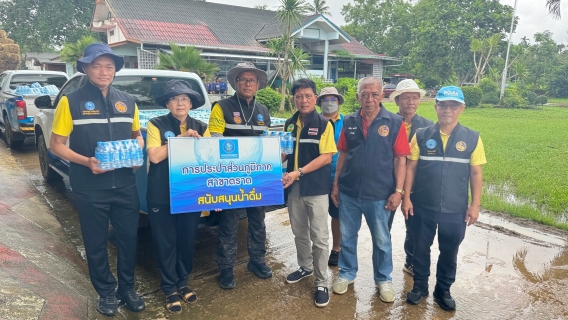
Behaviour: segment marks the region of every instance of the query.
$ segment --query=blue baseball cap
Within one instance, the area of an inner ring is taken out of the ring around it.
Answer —
[[[107,44],[100,42],[96,42],[86,46],[84,52],[83,57],[77,60],[77,70],[82,73],[85,73],[83,69],[83,64],[89,64],[93,62],[96,58],[102,55],[106,55],[113,59],[115,63],[115,71],[118,72],[124,65],[124,58],[121,56],[115,55]]]
[[[462,90],[459,87],[455,86],[445,86],[447,87],[442,87],[438,92],[435,98],[438,101],[456,101],[465,104],[464,97]]]

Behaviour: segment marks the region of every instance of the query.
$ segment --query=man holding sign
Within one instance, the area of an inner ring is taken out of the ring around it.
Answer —
[[[283,178],[284,187],[288,189],[288,209],[290,222],[295,239],[299,269],[288,275],[286,279],[286,283],[295,283],[315,272],[316,280],[315,303],[317,307],[325,307],[329,302],[329,295],[327,285],[327,253],[329,249],[328,241],[329,235],[327,223],[328,207],[329,203],[328,196],[331,190],[331,173],[330,164],[333,156],[337,151],[334,139],[333,127],[330,122],[315,110],[317,96],[315,82],[309,79],[298,79],[293,85],[291,89],[295,104],[298,110],[292,117],[286,121],[285,128],[295,138],[294,152],[286,156],[287,162],[287,172]]]
[[[209,129],[213,137],[260,136],[270,125],[270,117],[267,107],[257,102],[255,97],[256,91],[267,86],[267,76],[265,72],[255,67],[253,63],[243,62],[230,70],[227,74],[228,83],[237,91],[234,96],[216,102],[213,106],[209,121]],[[221,273],[219,284],[222,289],[232,289],[236,285],[233,273],[233,268],[236,260],[237,242],[237,230],[239,219],[237,210],[228,210],[220,214],[219,229],[219,241],[216,256],[216,260]],[[266,251],[265,246],[266,237],[265,218],[265,207],[251,207],[246,209],[248,220],[248,236],[247,243],[250,260],[248,264],[248,269],[261,279],[271,278],[272,270],[266,265],[265,258]]]

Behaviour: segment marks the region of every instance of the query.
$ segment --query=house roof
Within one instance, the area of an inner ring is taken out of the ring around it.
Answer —
[[[130,41],[164,45],[173,42],[179,45],[192,45],[196,47],[264,54],[269,50],[258,41],[282,35],[275,11],[243,7],[200,1],[178,0],[106,0],[107,6],[121,29],[126,39]],[[356,56],[363,56],[367,58],[381,58],[385,56],[372,52],[339,28],[326,19],[333,27],[340,31],[342,35],[351,40],[351,42],[335,45],[330,45],[330,50],[344,50]],[[318,15],[301,16],[302,25],[309,23]]]
[[[37,60],[40,64],[63,64],[66,62],[64,62],[59,59],[60,55],[59,53],[44,53],[32,52],[29,52],[25,53],[25,59],[33,59]]]

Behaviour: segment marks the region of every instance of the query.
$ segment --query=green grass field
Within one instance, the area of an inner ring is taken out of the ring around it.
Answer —
[[[568,122],[568,109],[556,107],[545,107],[538,109],[502,109],[496,108],[466,109],[460,117],[460,123],[470,128],[480,132],[484,145],[488,163],[483,166],[484,179],[484,190],[481,203],[484,208],[526,218],[568,230],[568,134],[562,132]],[[418,113],[435,121],[436,117],[432,101],[420,104]],[[393,111],[398,109],[393,103],[385,103],[386,108]]]
[[[568,108],[558,107],[543,107],[535,109],[470,108],[464,111],[460,117],[460,123],[472,129],[480,132],[488,162],[483,168],[484,189],[481,203],[483,208],[529,219],[568,230],[568,134],[562,130],[568,127]],[[433,102],[421,102],[418,111],[421,116],[437,121]],[[384,107],[394,112],[397,108],[393,102],[386,102]],[[290,111],[283,114],[274,114],[275,117],[287,118],[291,116]]]

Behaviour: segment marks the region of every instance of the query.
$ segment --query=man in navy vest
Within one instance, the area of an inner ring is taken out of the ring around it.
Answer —
[[[434,125],[418,130],[411,142],[411,155],[408,159],[406,179],[404,189],[405,193],[402,205],[402,211],[406,218],[413,215],[412,227],[415,247],[413,259],[414,275],[414,284],[406,299],[410,304],[418,304],[428,293],[428,280],[430,273],[430,249],[437,231],[440,254],[438,258],[434,298],[441,308],[447,310],[455,310],[456,304],[449,291],[455,280],[458,249],[465,235],[466,227],[476,222],[478,218],[482,186],[482,170],[481,165],[486,163],[485,153],[479,133],[461,125],[458,120],[465,107],[464,97],[460,88],[453,86],[441,88],[436,96],[435,110],[439,121]],[[471,204],[468,205],[468,187],[471,187]]]
[[[374,77],[359,79],[357,98],[361,106],[360,109],[344,118],[343,129],[338,146],[339,155],[333,187],[332,198],[339,207],[339,217],[341,236],[339,262],[339,277],[333,285],[333,291],[337,294],[344,294],[356,277],[358,269],[357,256],[357,241],[363,213],[372,236],[374,281],[379,290],[381,301],[393,303],[395,295],[391,277],[392,267],[392,247],[388,223],[391,211],[396,210],[400,203],[406,167],[406,157],[410,152],[402,118],[384,108],[381,103],[383,96],[381,80]]]
[[[405,79],[398,83],[395,91],[390,95],[390,99],[395,101],[395,102],[399,108],[397,114],[404,118],[404,124],[408,139],[411,140],[417,129],[429,126],[435,124],[430,120],[422,117],[416,113],[420,99],[424,96],[425,91],[419,88],[415,81],[411,79]],[[406,261],[402,270],[411,275],[413,274],[412,259],[414,250],[414,246],[411,228],[412,219],[410,217],[405,220],[406,234],[404,244],[404,249],[406,256]],[[389,230],[391,230],[395,214],[396,211],[392,211],[389,222]]]
[[[77,70],[86,74],[89,80],[84,86],[61,98],[56,109],[50,143],[50,149],[53,154],[70,162],[70,170],[69,177],[79,215],[91,281],[99,296],[97,311],[108,316],[114,316],[119,303],[125,303],[128,309],[135,312],[143,311],[145,307],[144,301],[134,292],[134,275],[136,263],[136,252],[139,211],[139,201],[133,168],[123,168],[106,171],[100,168],[99,162],[94,156],[98,141],[112,141],[130,139],[136,139],[142,149],[144,144],[141,134],[137,106],[133,97],[116,89],[111,85],[115,75],[124,65],[123,57],[115,56],[108,45],[97,42],[85,47],[84,57],[77,61]],[[110,270],[107,250],[109,221],[116,231],[118,291],[116,291],[117,282]],[[69,146],[65,145],[69,138]]]

